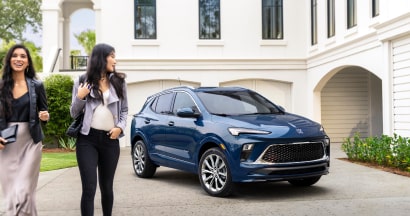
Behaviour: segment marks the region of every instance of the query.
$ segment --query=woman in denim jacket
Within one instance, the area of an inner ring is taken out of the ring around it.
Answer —
[[[120,151],[119,146],[119,138],[124,136],[128,111],[127,93],[126,89],[125,74],[121,73],[115,71],[115,51],[112,46],[105,44],[97,44],[92,51],[88,65],[86,74],[74,82],[72,97],[72,103],[70,109],[70,114],[74,118],[84,112],[84,117],[83,124],[76,142],[76,148],[77,160],[82,183],[81,212],[82,216],[89,215],[94,215],[94,199],[96,191],[97,181],[97,175],[101,193],[101,203],[104,216],[108,216],[112,214],[114,196],[113,191],[113,181],[115,172],[119,158]]]

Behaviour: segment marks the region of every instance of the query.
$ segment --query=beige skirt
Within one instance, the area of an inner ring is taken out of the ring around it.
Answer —
[[[40,165],[42,154],[42,142],[35,144],[34,143],[29,130],[29,124],[24,122],[13,123],[13,122],[8,125],[19,124],[16,142],[9,144],[2,150],[0,150],[0,181],[5,202],[5,207],[6,215],[25,215],[36,216],[37,212],[35,199],[37,186],[39,175]]]

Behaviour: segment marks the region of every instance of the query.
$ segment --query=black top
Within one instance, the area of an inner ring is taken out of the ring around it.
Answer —
[[[11,117],[6,121],[8,122],[28,122],[29,120],[29,114],[30,104],[29,95],[27,91],[25,94],[18,98],[12,100],[12,113]]]

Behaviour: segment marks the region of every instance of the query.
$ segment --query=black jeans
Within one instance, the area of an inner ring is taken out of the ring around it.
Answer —
[[[76,148],[76,155],[82,183],[81,212],[82,216],[94,216],[94,201],[97,184],[97,174],[98,176],[98,181],[101,193],[101,201],[103,213],[104,216],[112,216],[112,211],[114,198],[113,187],[113,181],[120,154],[119,141],[118,139],[110,139],[106,131],[96,130],[91,128],[89,135],[82,135],[81,133],[77,139]],[[98,175],[97,172],[97,167],[98,169]]]

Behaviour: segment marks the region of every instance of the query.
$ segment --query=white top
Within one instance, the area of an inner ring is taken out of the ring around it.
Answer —
[[[104,104],[101,103],[101,104],[97,106],[94,112],[91,123],[91,127],[95,129],[107,131],[111,130],[115,125],[113,116],[107,106],[107,102],[109,97],[109,90],[108,90],[103,93],[103,96]]]

